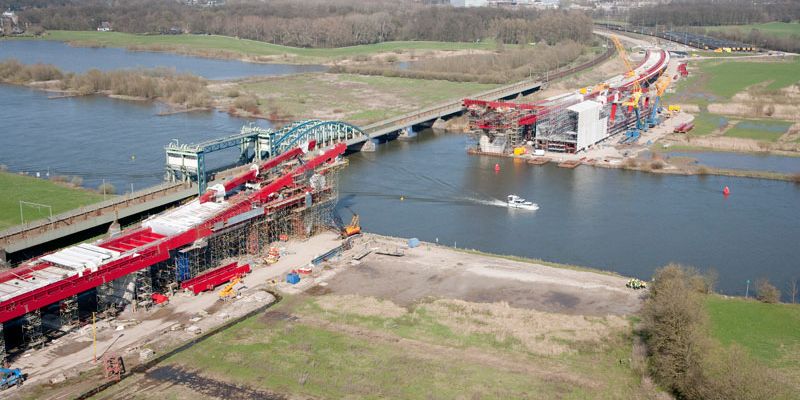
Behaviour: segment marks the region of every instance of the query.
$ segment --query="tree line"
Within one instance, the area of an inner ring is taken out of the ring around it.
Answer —
[[[148,99],[161,99],[173,105],[180,105],[193,108],[198,107],[204,108],[211,106],[211,98],[204,79],[188,74],[177,74],[170,70],[159,69],[141,70],[119,70],[105,72],[93,69],[81,74],[63,72],[55,66],[47,64],[37,64],[27,65],[12,59],[0,63],[0,82],[24,85],[37,84],[37,87],[55,89],[80,95],[101,94],[110,94],[124,96],[130,96]]]
[[[717,0],[713,1],[705,0],[674,0],[669,3],[636,8],[631,10],[629,16],[629,21],[631,25],[652,26],[660,25],[691,26],[738,25],[773,21],[790,22],[800,19],[800,2],[793,0]]]
[[[27,7],[19,11],[21,18],[32,25],[54,30],[94,30],[103,21],[112,22],[114,30],[133,33],[166,33],[176,29],[188,33],[207,33],[238,37],[297,47],[338,47],[398,40],[422,40],[456,42],[468,42],[491,38],[507,43],[525,43],[542,41],[552,44],[565,40],[584,42],[591,39],[591,21],[584,13],[559,11],[515,10],[496,8],[456,8],[448,6],[428,5],[410,0],[308,0],[228,1],[227,5],[216,7],[196,7],[186,5],[182,2],[153,0],[90,0],[79,2],[67,0],[39,0],[36,6]]]
[[[711,337],[708,313],[704,304],[706,296],[713,292],[715,275],[701,275],[695,269],[676,265],[669,265],[656,271],[642,314],[642,335],[648,347],[650,372],[661,386],[667,389],[679,399],[691,400],[698,399],[750,400],[784,398],[791,397],[778,372],[754,359],[744,348],[734,344],[725,347]],[[772,303],[779,302],[781,292],[764,279],[757,283],[757,296],[759,300]]]

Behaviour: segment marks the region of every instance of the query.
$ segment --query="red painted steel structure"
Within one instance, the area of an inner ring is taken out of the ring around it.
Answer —
[[[113,280],[169,259],[171,251],[192,243],[198,239],[209,236],[213,231],[215,225],[238,215],[252,210],[254,203],[267,203],[271,200],[270,196],[282,189],[294,185],[295,176],[308,172],[327,162],[331,161],[345,152],[347,145],[340,143],[320,155],[315,157],[258,190],[247,195],[224,210],[196,227],[172,236],[166,237],[153,232],[150,228],[139,228],[120,236],[98,243],[99,247],[121,252],[121,256],[99,266],[96,270],[86,269],[77,275],[71,276],[0,302],[0,324],[12,319],[96,287]],[[20,267],[0,274],[0,284],[15,279],[34,279],[33,272],[55,265],[41,259],[37,258]],[[261,166],[266,170],[303,153],[294,151],[292,155],[269,161]],[[252,171],[248,171],[234,178],[237,181],[246,182]]]
[[[252,272],[249,264],[238,266],[237,261],[215,269],[188,280],[181,283],[181,288],[190,290],[196,295],[207,290],[212,290],[216,287],[237,277]]]

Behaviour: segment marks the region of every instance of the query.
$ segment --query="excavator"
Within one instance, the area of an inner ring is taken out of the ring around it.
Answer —
[[[349,225],[345,226],[342,232],[342,236],[345,238],[361,233],[360,224],[360,219],[358,214],[354,214]]]
[[[361,233],[360,222],[359,215],[354,212],[350,210],[353,215],[350,224],[343,227],[341,232],[342,234],[342,238],[350,237]]]

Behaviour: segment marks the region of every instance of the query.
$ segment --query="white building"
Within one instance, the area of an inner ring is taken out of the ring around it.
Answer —
[[[488,0],[450,0],[450,4],[455,7],[482,7],[488,5]]]
[[[607,138],[608,136],[608,117],[601,115],[603,105],[597,101],[587,100],[567,108],[567,110],[575,114],[577,118],[577,139],[576,150],[580,151]]]

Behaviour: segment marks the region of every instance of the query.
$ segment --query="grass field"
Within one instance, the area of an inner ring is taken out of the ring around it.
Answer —
[[[736,298],[724,298],[717,296],[710,296],[705,303],[710,316],[713,336],[723,344],[737,343],[745,348],[754,356],[773,366],[788,368],[800,373],[800,305],[784,304],[768,304]]]
[[[722,116],[704,112],[699,113],[701,114],[696,115],[693,122],[695,126],[690,132],[691,135],[698,136],[703,136],[711,134],[727,125],[728,123],[728,119]]]
[[[224,54],[255,58],[261,61],[300,63],[323,63],[337,59],[359,55],[387,52],[478,49],[489,50],[494,49],[494,44],[490,42],[474,43],[411,41],[401,41],[337,48],[300,48],[277,45],[264,42],[217,35],[143,35],[114,32],[74,31],[49,31],[44,39],[71,42],[76,42],[82,45],[93,45],[113,47],[134,47],[138,49],[168,51],[178,51],[210,56],[219,56]]]
[[[51,206],[54,215],[58,213],[101,201],[104,197],[100,194],[80,189],[73,189],[45,180],[0,171],[0,185],[3,189],[0,193],[0,230],[20,223],[20,200],[38,203]],[[47,208],[39,209],[25,205],[22,210],[26,222],[50,216]]]
[[[168,360],[174,366],[201,370],[205,374],[231,382],[269,391],[322,398],[392,398],[425,399],[435,392],[435,398],[484,397],[499,398],[548,397],[571,398],[619,398],[632,396],[638,383],[629,369],[617,361],[630,357],[630,337],[622,333],[615,334],[599,345],[571,343],[579,351],[552,356],[529,354],[515,337],[500,337],[456,331],[438,319],[438,315],[421,305],[413,314],[401,310],[398,315],[361,315],[339,310],[324,309],[312,299],[293,311],[279,306],[271,313],[275,318],[253,317]],[[288,318],[287,310],[300,319]]]
[[[629,363],[632,339],[629,328],[613,324],[609,335],[600,341],[580,342],[563,339],[553,340],[553,346],[566,346],[570,351],[549,355],[530,352],[526,342],[549,342],[551,334],[522,339],[514,334],[498,335],[475,332],[486,325],[475,325],[466,330],[455,329],[452,324],[467,324],[471,319],[492,318],[484,311],[473,315],[453,303],[441,308],[437,303],[417,304],[409,310],[387,301],[361,297],[333,300],[327,296],[317,297],[300,296],[287,298],[265,314],[252,317],[168,359],[139,380],[126,380],[97,398],[112,398],[121,393],[138,393],[140,399],[157,394],[163,398],[203,398],[221,395],[224,388],[232,386],[256,399],[273,394],[290,395],[294,398],[352,398],[367,399],[390,398],[416,399],[445,398],[526,398],[601,399],[636,398],[642,384]],[[542,323],[529,322],[532,329],[541,329]],[[452,312],[464,318],[457,321],[449,317]],[[520,316],[529,312],[520,309]]]
[[[742,120],[729,130],[725,132],[725,136],[742,138],[746,138],[764,141],[775,142],[784,134],[788,131],[792,124],[791,122],[781,121],[755,120]]]
[[[767,83],[765,89],[770,90],[777,90],[791,85],[800,82],[800,57],[790,61],[779,62],[733,61],[718,62],[714,61],[703,61],[700,65],[708,79],[703,88],[717,96],[729,99],[735,94],[750,86],[762,83]]]
[[[461,83],[437,80],[422,80],[377,76],[367,76],[344,74],[305,74],[271,78],[253,82],[245,82],[237,85],[237,91],[252,94],[262,99],[260,108],[263,114],[269,114],[272,108],[278,108],[280,115],[288,115],[295,119],[311,118],[338,119],[357,124],[366,124],[415,110],[447,100],[460,98],[493,88],[498,85],[471,83]],[[218,89],[222,95],[231,88],[222,87]]]
[[[779,22],[771,22],[769,23],[742,25],[731,25],[711,27],[705,27],[710,31],[733,31],[738,30],[746,33],[753,29],[757,29],[763,33],[775,35],[777,36],[788,37],[792,35],[800,35],[800,23],[798,22],[791,23]]]

